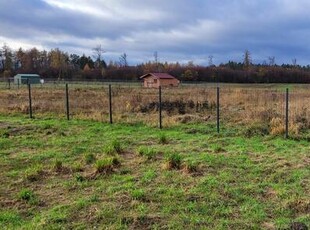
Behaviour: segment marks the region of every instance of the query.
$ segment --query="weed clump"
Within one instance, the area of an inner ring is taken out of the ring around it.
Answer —
[[[134,200],[144,200],[145,198],[145,191],[142,189],[136,189],[132,191],[131,190],[131,195]]]
[[[278,118],[272,118],[270,122],[270,134],[273,135],[280,135],[285,133],[285,127],[283,122],[282,119]]]
[[[194,173],[198,171],[198,163],[194,161],[188,161],[184,163],[183,166],[183,170],[188,173]]]
[[[72,164],[71,169],[73,172],[82,172],[83,170],[83,168],[80,162],[76,162]]]
[[[75,178],[77,182],[81,182],[85,181],[85,179],[81,174],[77,174],[75,177]]]
[[[171,153],[173,154],[167,154],[166,159],[166,169],[170,170],[173,169],[180,169],[181,167],[182,158],[180,154],[176,153]]]
[[[113,140],[109,145],[105,146],[103,151],[104,151],[105,154],[110,155],[119,154],[123,152],[123,149],[120,142],[117,140]]]
[[[162,144],[168,144],[169,140],[167,136],[165,134],[161,133],[159,136],[159,143]]]
[[[256,136],[264,136],[269,135],[269,129],[267,125],[256,123],[249,126],[245,129],[243,134],[244,134],[245,137],[250,138]]]
[[[53,167],[56,172],[61,172],[63,170],[63,166],[62,161],[58,160],[55,160]]]
[[[19,192],[18,197],[20,200],[29,201],[35,197],[33,192],[31,190],[27,189],[23,189]]]
[[[96,160],[96,159],[95,155],[91,153],[87,153],[84,158],[85,158],[86,165],[87,164],[91,164],[95,162]]]
[[[25,178],[29,181],[31,182],[38,181],[41,177],[44,172],[43,171],[43,166],[41,165],[36,165],[36,166],[29,168],[25,171]]]
[[[32,191],[28,189],[22,189],[18,194],[18,199],[26,202],[32,205],[38,204],[38,202],[39,202],[37,198],[33,192],[34,191]]]
[[[286,131],[285,125],[283,119],[276,117],[278,118],[273,118],[270,122],[270,134],[275,136],[278,135],[284,135]],[[302,124],[300,123],[296,123],[290,122],[289,125],[288,130],[290,134],[292,134],[296,135],[300,134],[300,133],[302,129]]]
[[[110,158],[100,159],[102,160],[97,160],[95,164],[97,174],[98,173],[103,173],[105,174],[113,172],[113,169],[121,164],[118,158],[116,157],[108,157]]]
[[[214,152],[217,153],[225,152],[226,150],[220,146],[216,145],[214,149]]]
[[[151,159],[152,159],[156,156],[157,152],[153,149],[149,147],[144,146],[140,146],[137,151],[137,153],[141,156],[143,156],[150,160]]]

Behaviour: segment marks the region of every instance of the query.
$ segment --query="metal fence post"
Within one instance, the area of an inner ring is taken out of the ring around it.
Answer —
[[[159,128],[162,129],[162,95],[161,86],[159,86]]]
[[[8,79],[8,89],[11,89],[11,82],[9,78]]]
[[[286,111],[285,126],[285,138],[288,138],[289,136],[288,132],[289,134],[289,90],[290,89],[286,88]]]
[[[70,120],[70,116],[69,105],[69,96],[68,83],[66,83],[66,91],[65,89],[66,93],[66,110],[67,120]]]
[[[29,117],[32,118],[33,118],[32,113],[32,104],[31,89],[31,85],[28,80],[28,87],[29,101]]]
[[[111,125],[113,123],[112,114],[112,93],[111,84],[109,84],[109,120]]]
[[[20,88],[20,79],[17,79],[18,89]]]
[[[217,88],[217,133],[221,132],[220,131],[220,90],[218,86]]]

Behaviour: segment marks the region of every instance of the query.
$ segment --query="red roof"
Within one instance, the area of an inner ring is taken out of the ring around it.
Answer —
[[[140,77],[140,79],[142,79],[149,76],[152,76],[157,79],[176,79],[176,78],[166,73],[149,73],[147,74],[146,74]]]

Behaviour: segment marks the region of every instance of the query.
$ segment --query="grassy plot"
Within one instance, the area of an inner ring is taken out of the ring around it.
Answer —
[[[49,119],[45,120],[30,120],[20,116],[12,117],[0,116],[0,225],[10,229],[20,228],[25,229],[89,228],[126,229],[156,229],[161,228],[170,229],[269,229],[288,228],[294,223],[310,225],[310,149],[309,138],[286,140],[282,137],[250,133],[240,128],[223,127],[221,135],[216,134],[214,125],[208,124],[183,124],[160,131],[140,124],[122,124],[110,125],[98,122],[75,120],[70,121]]]

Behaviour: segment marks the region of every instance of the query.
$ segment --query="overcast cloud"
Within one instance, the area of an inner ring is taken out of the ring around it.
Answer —
[[[243,53],[247,49],[251,52],[254,63],[261,63],[270,56],[274,56],[277,64],[292,63],[292,59],[296,58],[298,64],[305,65],[310,64],[310,46],[309,42],[310,32],[310,0],[304,0],[168,0],[25,0],[0,0],[0,45],[6,44],[15,49],[22,47],[26,49],[34,47],[45,49],[59,48],[70,53],[92,55],[92,48],[100,44],[106,51],[105,60],[117,60],[122,53],[127,52],[129,64],[133,64],[153,60],[154,51],[158,52],[160,61],[186,62],[192,60],[198,64],[208,64],[208,56],[212,55],[215,64],[224,63],[230,60],[241,61]]]

